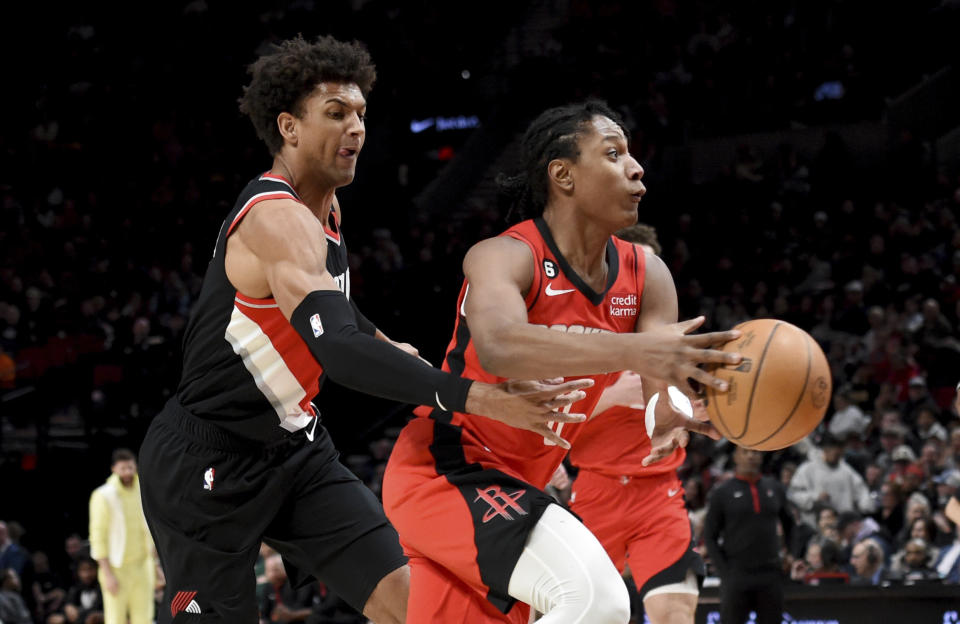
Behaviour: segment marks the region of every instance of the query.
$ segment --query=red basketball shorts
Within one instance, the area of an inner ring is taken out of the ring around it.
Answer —
[[[660,574],[686,557],[698,557],[691,550],[691,528],[685,505],[683,488],[676,475],[671,473],[646,477],[612,477],[581,469],[573,485],[570,507],[599,540],[620,572],[628,565],[641,596],[655,587],[681,581],[687,566],[682,570],[680,578],[675,580]],[[691,561],[691,567],[702,576],[702,561]],[[656,576],[656,585],[645,587]]]
[[[508,595],[510,578],[531,531],[553,499],[547,494],[513,474],[486,449],[462,444],[459,427],[427,418],[416,418],[405,427],[394,448],[384,476],[383,503],[388,517],[400,535],[400,541],[411,560],[411,585],[407,621],[417,623],[484,622],[506,622],[526,624],[530,609]]]

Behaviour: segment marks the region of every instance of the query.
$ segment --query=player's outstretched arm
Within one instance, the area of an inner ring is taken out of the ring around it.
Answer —
[[[252,254],[252,267],[261,269],[282,314],[289,320],[331,379],[342,385],[365,393],[411,404],[434,406],[446,411],[459,411],[494,417],[513,425],[541,433],[564,447],[569,446],[547,427],[548,421],[581,422],[584,415],[554,413],[552,409],[570,404],[582,397],[583,382],[545,385],[532,392],[526,387],[522,393],[510,393],[508,387],[479,383],[441,371],[384,341],[359,331],[354,310],[326,269],[326,243],[320,223],[306,207],[291,200],[263,201],[251,210],[236,233]]]
[[[687,335],[703,323],[703,317],[638,334],[567,334],[528,324],[524,297],[533,282],[533,257],[526,244],[508,237],[497,237],[476,243],[464,259],[464,272],[470,287],[463,307],[481,365],[490,373],[504,377],[521,378],[537,378],[584,375],[628,370],[689,390],[687,377],[723,390],[725,383],[696,366],[701,363],[737,363],[741,356],[708,348],[730,341],[740,335],[734,331]]]

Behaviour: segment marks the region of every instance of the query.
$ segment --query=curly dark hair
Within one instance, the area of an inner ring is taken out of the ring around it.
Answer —
[[[356,83],[365,98],[372,88],[376,78],[375,67],[366,48],[358,40],[348,43],[337,40],[330,36],[321,36],[312,44],[299,35],[275,46],[275,50],[257,59],[248,69],[252,77],[239,100],[239,110],[250,118],[258,135],[273,155],[279,152],[284,143],[276,122],[279,113],[288,112],[298,117],[303,114],[302,106],[304,101],[321,82]]]
[[[622,119],[606,102],[594,98],[585,101],[552,108],[543,112],[530,124],[522,140],[522,170],[518,175],[508,176],[502,173],[498,175],[496,180],[501,192],[512,198],[509,217],[514,211],[522,219],[542,212],[546,206],[548,195],[548,179],[547,166],[553,159],[564,158],[576,161],[580,155],[578,143],[584,132],[585,126],[596,116],[608,117],[621,128],[629,139],[629,133]]]

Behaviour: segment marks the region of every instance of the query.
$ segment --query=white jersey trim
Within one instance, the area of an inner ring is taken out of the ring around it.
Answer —
[[[255,383],[277,413],[280,427],[291,432],[300,430],[307,426],[313,418],[313,414],[302,409],[299,405],[307,395],[295,376],[260,326],[234,306],[224,337],[232,346],[235,353],[241,357],[244,365],[253,377]],[[250,306],[254,307],[271,307],[269,306]]]

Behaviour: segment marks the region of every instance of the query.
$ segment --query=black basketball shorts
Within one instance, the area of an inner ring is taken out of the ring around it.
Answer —
[[[242,624],[258,622],[254,569],[262,540],[282,554],[288,575],[294,587],[318,578],[359,612],[382,577],[406,563],[397,535],[372,492],[340,463],[327,431],[318,425],[312,443],[302,431],[268,444],[249,441],[188,413],[174,398],[152,422],[140,451],[139,464],[143,509],[161,561],[167,583],[157,622],[226,622]]]

